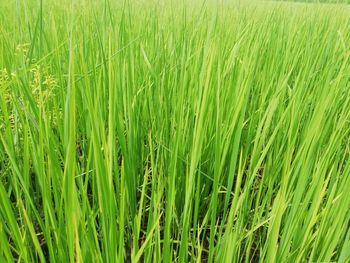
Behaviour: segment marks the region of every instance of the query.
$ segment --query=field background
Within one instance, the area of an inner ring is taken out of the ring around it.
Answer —
[[[0,262],[307,262],[349,262],[350,258],[350,147],[350,10],[347,5],[305,4],[288,2],[240,1],[225,2],[125,1],[18,1],[0,1]]]

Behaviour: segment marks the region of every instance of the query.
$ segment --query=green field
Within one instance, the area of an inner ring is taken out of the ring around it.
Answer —
[[[350,262],[350,6],[339,4],[306,4],[287,2],[220,1],[216,2],[182,1],[42,0],[0,1],[0,262],[269,262]]]

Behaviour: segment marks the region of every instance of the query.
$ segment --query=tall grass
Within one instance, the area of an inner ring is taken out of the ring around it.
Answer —
[[[158,3],[101,1],[18,1],[0,2],[0,262],[7,262],[207,262],[312,262],[350,262],[350,148],[350,10],[343,6],[272,4],[162,2]]]

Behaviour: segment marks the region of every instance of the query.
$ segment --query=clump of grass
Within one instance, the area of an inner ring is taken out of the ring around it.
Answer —
[[[272,262],[331,261],[346,262],[350,260],[350,194],[350,164],[349,160],[350,130],[350,33],[349,10],[341,6],[272,4],[247,3],[161,3],[127,2],[119,4],[108,1],[62,1],[2,1],[0,7],[0,127],[0,261],[9,262],[172,262]]]

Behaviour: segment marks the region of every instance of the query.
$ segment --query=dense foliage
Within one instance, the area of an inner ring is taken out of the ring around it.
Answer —
[[[160,262],[204,262],[208,261],[225,262],[350,262],[350,157],[350,10],[342,6],[236,2],[216,4],[165,2],[156,3],[133,1],[117,4],[112,1],[0,1],[0,262]]]

